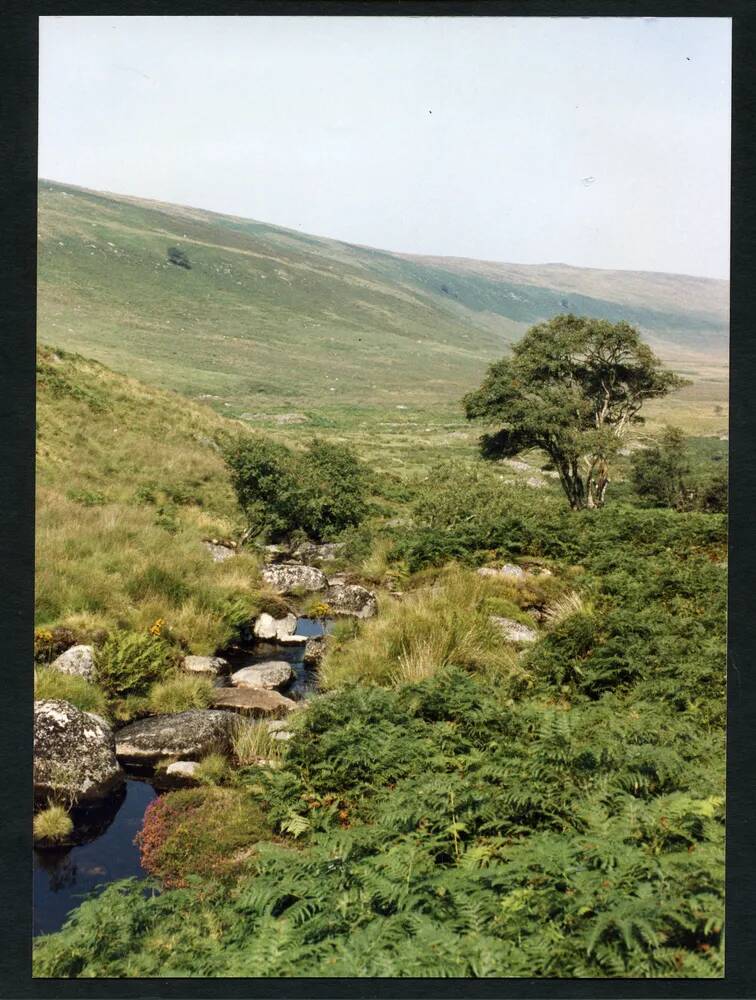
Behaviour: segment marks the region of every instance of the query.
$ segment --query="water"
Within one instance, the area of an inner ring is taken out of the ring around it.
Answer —
[[[281,644],[273,642],[253,642],[248,645],[236,646],[224,651],[223,656],[230,664],[231,672],[260,663],[273,660],[287,661],[291,666],[294,676],[292,682],[281,691],[287,697],[297,700],[301,700],[311,696],[317,688],[317,669],[306,666],[303,661],[305,645]],[[330,619],[323,620],[301,617],[297,619],[296,635],[309,637],[318,637],[331,632],[334,622]]]
[[[33,879],[33,934],[38,935],[59,930],[69,913],[80,904],[84,896],[108,883],[131,876],[144,877],[147,873],[141,868],[139,851],[133,840],[141,826],[146,807],[157,794],[151,785],[143,781],[128,778],[125,785],[125,796],[113,797],[104,808],[90,814],[95,823],[89,828],[90,841],[76,846],[34,850]]]

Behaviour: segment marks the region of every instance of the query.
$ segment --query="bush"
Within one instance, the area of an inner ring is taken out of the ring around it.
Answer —
[[[161,880],[166,887],[186,885],[191,874],[215,879],[227,877],[238,871],[246,859],[237,852],[271,836],[260,808],[244,790],[209,786],[172,792],[154,799],[147,808],[142,828],[136,838],[144,869]]]
[[[231,776],[231,771],[228,761],[225,756],[219,753],[212,753],[203,758],[199,763],[195,776],[200,783],[204,785],[221,785],[227,782]]]
[[[99,687],[80,676],[66,674],[56,669],[39,667],[35,670],[34,681],[34,699],[58,699],[66,701],[83,711],[107,716],[108,712],[107,696]]]
[[[191,265],[185,252],[177,247],[169,247],[167,253],[167,258],[170,263],[185,269],[191,269]]]
[[[317,540],[331,536],[351,526],[359,524],[367,512],[367,474],[349,448],[317,440],[312,442],[304,453],[296,454],[284,446],[259,437],[238,438],[226,451],[225,456],[239,504],[247,519],[250,531],[254,536],[266,531],[274,541],[300,531]]]
[[[33,816],[33,836],[35,842],[61,843],[73,832],[73,823],[70,817],[63,807],[59,805],[50,805]]]
[[[147,698],[147,705],[151,714],[163,714],[180,712],[192,709],[205,709],[211,704],[213,688],[211,682],[205,678],[179,674],[154,683],[150,688]]]
[[[178,655],[165,640],[157,636],[115,631],[96,652],[96,676],[99,684],[111,698],[122,698],[130,694],[143,695],[153,683],[162,679],[169,670],[178,663]]]

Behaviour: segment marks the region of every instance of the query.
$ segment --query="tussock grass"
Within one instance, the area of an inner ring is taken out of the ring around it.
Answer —
[[[34,681],[34,699],[59,699],[69,702],[81,710],[107,716],[108,712],[107,698],[104,692],[96,685],[79,676],[69,675],[48,667],[39,667],[35,670]]]
[[[61,842],[73,832],[73,822],[64,808],[59,805],[50,805],[36,814],[33,821],[33,837],[35,841],[46,841],[52,843]]]
[[[213,689],[210,681],[204,678],[178,674],[156,683],[150,688],[147,698],[147,706],[152,714],[174,713],[194,709],[201,709],[206,708],[210,705]]]
[[[225,756],[219,753],[211,753],[204,757],[200,762],[195,775],[202,785],[221,785],[227,782],[231,774],[229,763]]]
[[[553,600],[544,611],[544,621],[548,628],[553,628],[573,615],[581,613],[588,614],[592,613],[592,607],[584,601],[580,594],[575,591],[569,591]]]
[[[325,689],[338,688],[353,682],[386,686],[398,686],[426,678],[445,666],[452,665],[496,679],[498,684],[522,684],[527,679],[515,655],[505,644],[492,625],[484,605],[487,597],[496,595],[501,586],[456,566],[436,575],[434,584],[407,594],[401,601],[382,598],[379,617],[363,623],[358,636],[343,642],[336,641],[328,652],[320,669],[320,684]]]
[[[239,717],[233,730],[231,740],[232,752],[239,766],[247,766],[255,763],[261,759],[278,759],[282,756],[283,750],[282,742],[272,738],[264,721],[255,721]]]

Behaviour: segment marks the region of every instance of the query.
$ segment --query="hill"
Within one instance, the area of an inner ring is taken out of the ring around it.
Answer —
[[[39,196],[39,339],[85,354],[137,378],[206,400],[215,408],[258,426],[305,422],[314,426],[379,430],[391,410],[393,423],[420,433],[419,424],[461,426],[458,399],[478,381],[487,364],[532,323],[566,310],[634,322],[672,365],[696,377],[698,386],[679,397],[680,413],[697,421],[695,431],[721,431],[727,422],[712,410],[726,399],[727,286],[725,282],[681,276],[587,270],[558,265],[524,266],[445,258],[412,257],[316,237],[251,220],[42,181]],[[189,257],[190,269],[169,263],[167,251],[175,245]],[[710,419],[700,424],[702,405]]]

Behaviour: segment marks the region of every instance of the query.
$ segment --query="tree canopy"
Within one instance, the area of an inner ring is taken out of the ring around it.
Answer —
[[[609,461],[616,452],[628,426],[644,421],[639,412],[645,400],[663,396],[687,381],[665,369],[635,328],[625,322],[616,323],[568,314],[534,326],[513,346],[511,355],[491,365],[480,388],[464,397],[466,418],[500,426],[480,439],[482,455],[490,459],[508,458],[536,447],[545,451],[555,468],[572,509],[603,506],[609,478]]]

